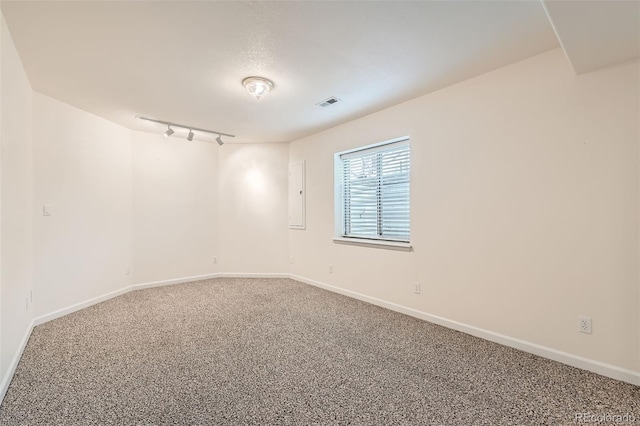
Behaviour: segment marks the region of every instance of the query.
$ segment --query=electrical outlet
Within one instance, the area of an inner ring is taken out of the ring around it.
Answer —
[[[290,256],[289,261],[290,264],[293,264],[293,256]]]
[[[131,273],[131,268],[127,266],[125,269],[125,275],[130,275]]]
[[[421,292],[421,287],[420,283],[416,282],[414,284],[414,293],[416,294],[420,294]]]
[[[592,319],[589,317],[583,316],[579,316],[578,327],[579,325],[579,332],[588,334],[592,334]]]
[[[333,265],[330,264],[329,267],[329,273],[333,273]]]
[[[217,262],[217,258],[215,255],[213,258],[213,263],[216,264]]]

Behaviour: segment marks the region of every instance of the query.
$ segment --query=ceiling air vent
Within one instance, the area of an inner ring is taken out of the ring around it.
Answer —
[[[316,104],[318,106],[322,107],[326,107],[336,103],[339,102],[339,99],[335,97],[331,97],[329,98],[324,100]]]

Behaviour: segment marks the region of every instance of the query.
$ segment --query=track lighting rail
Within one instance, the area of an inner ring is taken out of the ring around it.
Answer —
[[[188,139],[191,140],[193,139],[193,131],[208,133],[217,135],[216,141],[221,145],[223,144],[221,137],[223,136],[228,137],[236,137],[233,135],[213,130],[204,129],[186,125],[167,121],[154,119],[138,115],[134,117],[139,119],[153,122],[166,125],[168,126],[168,130],[171,130],[171,126],[189,130],[189,134]],[[165,133],[166,138],[167,137],[174,133],[172,131],[168,134]]]

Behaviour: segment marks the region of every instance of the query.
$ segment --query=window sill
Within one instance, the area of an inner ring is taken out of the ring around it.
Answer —
[[[412,251],[412,247],[411,243],[390,241],[367,239],[354,238],[334,237],[333,242],[338,244],[353,245],[374,248],[379,248],[392,250],[405,251]]]

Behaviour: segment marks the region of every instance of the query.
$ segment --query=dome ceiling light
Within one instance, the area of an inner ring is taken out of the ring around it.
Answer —
[[[243,86],[247,89],[248,93],[254,96],[258,99],[263,96],[267,94],[274,87],[274,83],[270,80],[262,77],[251,76],[246,78],[242,81]]]

